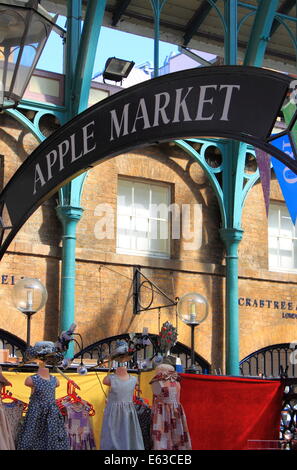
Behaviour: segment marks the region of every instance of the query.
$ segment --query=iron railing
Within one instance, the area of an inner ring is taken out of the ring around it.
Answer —
[[[297,351],[295,351],[295,345],[287,343],[282,343],[269,346],[256,351],[245,358],[240,362],[240,371],[242,376],[262,376],[268,378],[276,378],[280,377],[285,373],[286,377],[297,377],[297,357],[295,359],[295,353],[297,355]]]
[[[0,349],[6,349],[10,352],[9,353],[10,356],[22,358],[24,352],[26,348],[26,342],[21,339],[18,337],[2,329],[0,329]]]
[[[96,360],[111,353],[112,350],[115,349],[118,340],[129,340],[129,334],[123,334],[103,339],[88,346],[81,351],[75,354],[75,358],[89,359]],[[132,361],[128,365],[129,368],[135,368],[136,363],[140,364],[153,356],[156,352],[154,345],[157,335],[148,334],[152,344],[143,346],[145,347],[135,353]],[[171,351],[172,354],[180,358],[182,364],[185,369],[189,367],[191,362],[191,350],[185,345],[179,342],[178,341]],[[197,353],[195,355],[195,363],[198,369],[198,373],[209,374],[210,372],[210,364]]]

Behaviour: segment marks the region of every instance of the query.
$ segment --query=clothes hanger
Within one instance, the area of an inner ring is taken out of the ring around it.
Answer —
[[[95,410],[92,404],[83,399],[76,393],[76,389],[80,389],[80,388],[74,381],[69,379],[67,383],[67,395],[63,397],[56,400],[56,402],[62,414],[65,415],[66,413],[65,405],[69,403],[80,403],[89,409],[88,410],[89,416],[94,416],[95,414]]]
[[[7,391],[6,388],[6,386],[3,386],[1,390],[1,399],[2,403],[4,400],[10,400],[13,402],[17,403],[21,403],[23,406],[23,411],[26,411],[28,404],[14,397],[11,391]]]

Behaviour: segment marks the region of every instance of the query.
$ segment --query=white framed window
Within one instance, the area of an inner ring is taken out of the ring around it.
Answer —
[[[117,252],[119,253],[166,258],[170,258],[170,227],[169,208],[171,196],[170,191],[170,186],[153,182],[144,182],[136,179],[118,178],[118,185],[117,210]]]
[[[290,271],[297,271],[297,235],[296,226],[294,226],[286,206],[282,204],[271,203],[269,208],[268,229],[269,263],[269,270]]]

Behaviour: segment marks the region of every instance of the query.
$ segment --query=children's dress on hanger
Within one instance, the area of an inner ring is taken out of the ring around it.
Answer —
[[[6,414],[7,420],[9,424],[14,442],[16,442],[18,433],[20,430],[21,425],[22,421],[22,416],[24,407],[24,403],[21,401],[17,400],[12,402],[6,403],[8,402],[3,402],[4,409]]]
[[[151,435],[153,445],[152,450],[191,450],[191,441],[185,413],[180,401],[180,376],[175,372],[159,372],[151,381],[154,395],[153,397]]]
[[[144,450],[144,446],[142,434],[138,418],[133,401],[133,394],[137,380],[135,376],[129,376],[128,380],[121,379],[114,373],[109,376],[111,385],[107,403],[104,413],[101,435],[100,450]]]
[[[18,437],[17,446],[17,450],[69,450],[69,439],[65,427],[63,417],[55,401],[56,377],[52,376],[48,379],[42,378],[39,374],[32,376],[32,380],[34,387],[29,403],[27,413],[21,430]]]
[[[82,403],[65,403],[66,414],[65,419],[65,423],[66,429],[68,433],[70,444],[70,450],[96,450],[96,445],[95,443],[92,425],[89,414],[89,410],[87,406]]]
[[[15,450],[15,445],[12,432],[9,421],[8,421],[5,410],[4,405],[0,398],[0,450]]]

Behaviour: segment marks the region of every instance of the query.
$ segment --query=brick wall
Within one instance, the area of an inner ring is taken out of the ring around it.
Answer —
[[[78,326],[77,330],[83,335],[85,346],[104,338],[126,332],[141,331],[145,325],[151,333],[157,333],[161,324],[167,320],[178,326],[179,341],[190,346],[190,329],[177,320],[174,307],[162,309],[159,317],[157,309],[135,316],[132,312],[132,287],[133,265],[140,265],[145,275],[155,283],[173,299],[187,292],[196,291],[208,298],[210,306],[209,318],[196,329],[196,351],[215,367],[223,370],[224,348],[224,254],[223,245],[219,237],[220,215],[214,192],[200,167],[174,146],[167,144],[149,147],[107,160],[89,172],[85,182],[82,200],[84,214],[77,228],[76,319]],[[115,238],[99,240],[94,233],[99,218],[95,211],[98,204],[107,203],[116,212],[118,176],[135,177],[150,181],[166,182],[172,187],[173,202],[180,204],[200,204],[202,209],[202,243],[199,249],[187,249],[186,240],[174,240],[171,249],[171,258],[167,260],[155,258],[117,254]],[[244,237],[239,247],[239,297],[244,300],[240,308],[240,359],[262,347],[283,342],[291,342],[297,338],[296,319],[282,317],[282,309],[269,307],[267,302],[263,307],[246,305],[246,299],[283,301],[297,303],[296,288],[297,276],[293,274],[268,272],[267,233],[267,224],[261,184],[257,183],[247,198],[243,214]],[[54,340],[59,330],[59,293],[61,262],[61,226],[55,214],[56,199],[52,198],[40,207],[19,232],[0,264],[0,290],[1,306],[0,327],[24,339],[26,335],[26,320],[14,307],[11,300],[12,282],[24,275],[39,278],[48,287],[49,299],[45,309],[34,316],[32,323],[32,342],[43,339]],[[0,155],[4,155],[4,182],[5,184],[38,142],[11,118],[1,114],[0,119]],[[282,197],[277,182],[273,179],[271,198],[279,201]],[[150,302],[150,289],[143,289],[142,300],[144,305]],[[153,307],[167,302],[159,295],[155,295]]]

